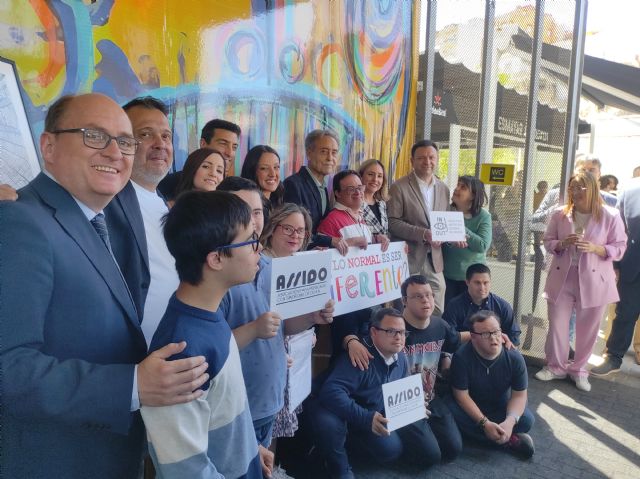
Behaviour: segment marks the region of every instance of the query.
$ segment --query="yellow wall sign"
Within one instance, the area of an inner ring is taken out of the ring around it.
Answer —
[[[492,164],[489,163],[481,165],[481,171],[480,178],[484,184],[507,185],[512,185],[514,177],[514,165],[504,164]]]

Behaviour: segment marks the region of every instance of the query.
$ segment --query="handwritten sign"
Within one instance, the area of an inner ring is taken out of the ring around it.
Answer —
[[[401,296],[401,284],[409,275],[409,269],[404,242],[392,242],[386,252],[382,252],[380,244],[370,245],[365,249],[351,247],[347,255],[342,257],[336,250],[332,250],[331,267],[331,297],[335,302],[334,315],[339,315],[369,307],[393,300]]]
[[[432,238],[433,241],[445,242],[464,241],[466,238],[466,233],[463,214],[462,212],[455,212],[433,211],[429,213]]]
[[[422,389],[421,374],[415,374],[404,378],[388,383],[382,385],[382,389],[385,408],[385,416],[389,421],[386,428],[390,431],[393,431],[426,417],[426,411]]]
[[[314,251],[286,257],[272,259],[271,294],[271,310],[278,312],[285,319],[316,311],[322,309],[329,298],[329,290],[331,283],[331,251]]]

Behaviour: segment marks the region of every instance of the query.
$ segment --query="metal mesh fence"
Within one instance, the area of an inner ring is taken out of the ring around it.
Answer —
[[[575,4],[573,0],[546,1],[542,32],[543,48],[538,85],[535,151],[526,184],[522,181],[525,164],[525,145],[535,17],[535,1],[497,0],[493,33],[494,52],[491,58],[489,75],[491,88],[488,97],[488,156],[490,162],[514,165],[514,183],[510,186],[493,186],[488,188],[489,204],[484,206],[493,214],[493,241],[486,260],[492,271],[492,291],[514,304],[516,289],[519,294],[522,351],[528,356],[542,358],[547,328],[546,303],[541,297],[546,277],[545,267],[547,260],[541,242],[546,223],[531,221],[535,211],[547,193],[559,187],[561,173],[568,90],[566,79],[570,64]],[[437,2],[433,100],[426,104],[431,106],[432,131],[431,138],[439,142],[441,148],[439,177],[453,189],[460,174],[475,174],[477,137],[482,75],[482,47],[484,40],[484,2],[477,0]],[[519,237],[522,205],[527,191],[532,202],[524,207],[523,234]],[[517,263],[524,269],[523,283],[515,288]],[[524,241],[526,245],[524,257],[518,256],[519,244]],[[417,122],[417,138],[423,137],[420,116]],[[556,47],[552,56],[548,51],[548,45]],[[425,105],[424,97],[418,97],[418,105]],[[421,71],[426,57],[421,54]]]

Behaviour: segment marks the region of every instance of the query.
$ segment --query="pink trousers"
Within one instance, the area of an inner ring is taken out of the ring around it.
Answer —
[[[545,353],[548,368],[556,374],[568,374],[575,377],[580,376],[585,377],[589,375],[586,366],[596,341],[602,316],[607,305],[582,309],[580,301],[580,292],[577,266],[571,266],[564,284],[555,304],[548,302],[548,310],[549,328],[545,345]],[[575,354],[573,362],[569,362],[568,358],[569,348],[569,322],[574,308],[576,312]]]

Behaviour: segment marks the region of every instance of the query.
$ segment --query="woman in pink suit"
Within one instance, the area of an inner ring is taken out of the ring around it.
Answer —
[[[588,372],[585,368],[596,340],[599,327],[606,306],[619,300],[613,266],[613,262],[621,259],[626,248],[626,236],[623,223],[617,210],[604,206],[595,177],[586,172],[574,175],[570,180],[568,190],[568,203],[553,212],[544,236],[544,246],[553,257],[543,296],[548,302],[549,329],[545,344],[546,366],[534,376],[538,379],[545,381],[565,378],[568,374],[579,390],[590,392],[591,386],[588,380]],[[576,343],[574,362],[568,362],[569,344],[569,322],[574,308],[576,312]]]

